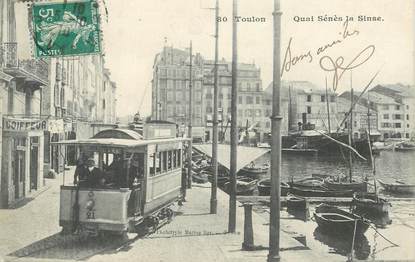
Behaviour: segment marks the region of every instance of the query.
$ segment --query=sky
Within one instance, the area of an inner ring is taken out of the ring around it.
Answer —
[[[306,56],[283,74],[283,80],[294,80],[309,81],[320,87],[324,87],[326,76],[331,85],[334,73],[322,70],[319,64],[321,57],[327,56],[335,60],[341,55],[344,59],[343,68],[363,50],[369,47],[361,56],[356,59],[355,63],[365,62],[353,69],[352,82],[350,70],[346,70],[340,80],[336,91],[340,93],[350,89],[351,82],[355,90],[361,90],[370,80],[376,71],[381,70],[373,83],[395,83],[414,84],[414,18],[415,8],[412,0],[281,0],[281,58],[283,62],[291,38],[290,50],[292,59],[309,52],[312,57]],[[102,24],[106,65],[110,70],[112,78],[118,85],[117,106],[118,115],[122,116],[135,113],[138,109],[144,115],[150,114],[152,68],[155,56],[166,45],[185,49],[191,40],[194,51],[209,59],[214,58],[214,11],[210,9],[214,7],[215,0],[101,0],[101,11],[105,17]],[[238,0],[238,14],[243,17],[264,17],[266,22],[238,23],[238,62],[254,63],[261,68],[261,78],[265,89],[272,80],[273,20],[272,16],[273,0]],[[219,57],[231,61],[232,45],[232,0],[219,0],[220,16],[228,18],[227,22],[221,22],[219,32]],[[382,17],[382,21],[370,22],[357,22],[358,15]],[[319,22],[317,16],[342,17],[343,21]],[[355,18],[347,23],[350,36],[343,38],[345,15]],[[318,48],[337,40],[341,41],[317,55]],[[294,20],[312,16],[314,21],[302,22]],[[329,70],[328,58],[325,58],[325,67]],[[105,16],[104,5],[109,13]]]

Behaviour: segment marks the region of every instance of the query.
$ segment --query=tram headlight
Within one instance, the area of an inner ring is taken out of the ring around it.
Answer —
[[[86,209],[91,210],[92,210],[95,204],[94,200],[91,199],[87,201],[85,207]]]

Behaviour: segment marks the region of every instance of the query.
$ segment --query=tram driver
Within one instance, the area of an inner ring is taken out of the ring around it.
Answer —
[[[86,186],[89,187],[101,187],[105,185],[106,181],[105,175],[103,171],[101,169],[97,168],[95,162],[94,158],[89,158],[86,163],[87,168],[86,173]]]

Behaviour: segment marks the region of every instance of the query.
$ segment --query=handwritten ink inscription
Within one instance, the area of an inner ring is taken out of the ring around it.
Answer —
[[[355,29],[353,30],[349,30],[349,24],[347,19],[342,25],[342,32],[338,33],[341,34],[341,38],[332,41],[319,47],[313,52],[312,50],[308,50],[299,54],[295,54],[292,50],[292,46],[293,38],[291,37],[288,44],[287,48],[285,52],[283,63],[282,65],[281,76],[286,72],[288,72],[296,65],[300,63],[310,63],[313,61],[314,57],[318,57],[330,48],[334,46],[338,45],[347,39],[351,37],[359,35],[359,31]]]

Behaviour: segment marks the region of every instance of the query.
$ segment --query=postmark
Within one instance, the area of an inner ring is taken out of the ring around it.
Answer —
[[[82,0],[75,2],[47,3],[34,3],[32,8],[33,36],[35,56],[39,58],[44,57],[75,56],[77,55],[94,54],[101,53],[100,21],[98,11],[98,3],[94,0]]]

